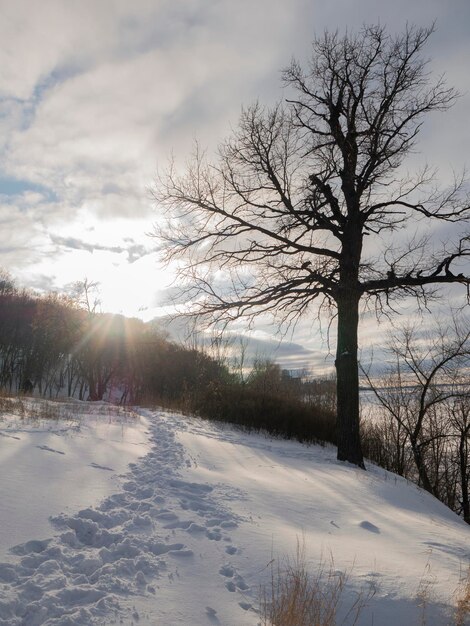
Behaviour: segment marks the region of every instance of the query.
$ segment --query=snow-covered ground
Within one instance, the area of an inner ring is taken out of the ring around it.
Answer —
[[[319,561],[332,562],[335,569],[350,572],[343,611],[359,591],[375,590],[358,623],[364,626],[406,626],[418,623],[423,610],[418,597],[426,589],[427,626],[448,624],[446,605],[470,561],[470,528],[435,499],[400,478],[372,466],[365,472],[336,461],[334,450],[251,435],[224,426],[163,412],[139,411],[130,414],[107,405],[68,404],[69,419],[33,421],[5,416],[0,421],[0,626],[103,626],[114,624],[153,626],[257,626],[259,586],[270,579],[272,559],[295,554],[297,542],[304,543],[309,565],[315,570]]]
[[[150,448],[143,418],[135,414],[104,403],[91,404],[73,400],[62,403],[22,400],[27,418],[13,414],[0,414],[0,558],[4,558],[7,549],[34,536],[48,536],[51,532],[49,516],[65,511],[76,512],[86,504],[90,506],[98,505],[102,499],[119,488],[115,473],[126,472],[128,464],[147,453]],[[28,412],[38,415],[52,413],[56,419],[28,418]]]

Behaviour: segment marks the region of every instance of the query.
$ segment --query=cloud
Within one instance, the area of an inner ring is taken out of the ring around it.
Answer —
[[[242,105],[257,100],[269,104],[285,96],[280,85],[280,71],[294,55],[303,63],[309,56],[311,38],[327,29],[359,29],[363,23],[380,22],[399,32],[407,22],[427,25],[437,19],[437,31],[431,39],[428,50],[435,74],[446,71],[449,83],[457,86],[463,94],[451,112],[427,119],[417,149],[424,154],[411,156],[410,167],[423,160],[439,165],[444,183],[468,160],[470,83],[466,62],[470,55],[470,4],[465,0],[446,3],[439,0],[397,0],[393,3],[373,0],[291,0],[238,0],[133,0],[46,0],[3,2],[0,26],[0,262],[30,286],[53,284],[56,289],[74,279],[79,271],[98,272],[111,304],[113,288],[116,292],[115,305],[124,309],[132,299],[134,307],[163,307],[163,295],[169,288],[171,270],[158,270],[147,234],[157,218],[148,189],[152,185],[157,167],[163,170],[172,151],[183,164],[195,137],[212,151],[236,123]],[[282,358],[287,362],[315,361],[320,351],[319,335],[310,333],[311,324],[301,323]],[[267,337],[256,339],[269,349],[274,346]]]
[[[79,250],[85,250],[93,254],[96,251],[104,251],[118,254],[127,253],[128,263],[132,263],[141,258],[151,253],[152,251],[145,248],[143,245],[134,243],[126,247],[118,246],[107,246],[96,243],[91,243],[72,237],[63,237],[53,234],[49,234],[52,243],[61,248]]]

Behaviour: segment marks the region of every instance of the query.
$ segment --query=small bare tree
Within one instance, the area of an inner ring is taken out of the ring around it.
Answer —
[[[83,308],[91,315],[97,313],[99,310],[101,303],[99,296],[99,282],[90,280],[86,277],[81,281],[76,281],[72,286],[72,295],[71,293],[72,300],[76,302],[79,306]]]
[[[421,52],[434,28],[407,28],[403,34],[391,37],[381,26],[365,26],[357,36],[327,33],[314,41],[311,59],[306,71],[295,61],[283,74],[291,98],[269,110],[257,104],[243,110],[237,131],[220,147],[218,161],[211,165],[198,148],[184,175],[179,175],[173,165],[157,184],[155,194],[158,205],[168,210],[169,222],[155,233],[166,245],[166,260],[177,260],[187,300],[192,299],[192,312],[223,321],[272,311],[289,323],[308,311],[315,302],[337,316],[337,341],[336,345],[338,458],[363,467],[359,425],[358,330],[360,302],[382,311],[395,299],[410,296],[425,300],[439,284],[462,283],[468,286],[470,279],[462,274],[459,260],[470,255],[470,237],[460,234],[434,252],[430,240],[413,236],[401,247],[386,237],[398,228],[416,229],[420,217],[429,225],[445,222],[468,222],[470,212],[459,182],[442,192],[435,189],[432,173],[426,168],[414,177],[403,173],[402,163],[413,147],[426,114],[449,109],[457,95],[441,78],[433,81]]]
[[[383,426],[379,435],[383,445],[388,438],[393,443],[388,448],[387,462],[395,471],[409,478],[414,478],[424,488],[464,516],[465,521],[470,522],[469,480],[470,476],[470,394],[469,390],[470,360],[470,333],[467,320],[457,322],[454,318],[454,323],[443,328],[438,326],[427,332],[408,327],[393,334],[389,348],[393,361],[389,371],[383,379],[375,381],[365,374],[382,411],[372,419]],[[410,454],[416,471],[412,472],[406,462]]]

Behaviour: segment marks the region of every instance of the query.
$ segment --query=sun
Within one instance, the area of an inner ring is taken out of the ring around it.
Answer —
[[[44,291],[72,292],[73,283],[86,280],[97,284],[94,296],[99,303],[99,310],[147,320],[155,316],[155,311],[165,305],[165,294],[174,280],[174,272],[171,268],[163,269],[159,264],[152,240],[144,234],[151,230],[151,224],[142,220],[97,220],[88,214],[85,220],[82,214],[72,224],[66,225],[50,238],[56,243],[52,254],[49,248],[44,250],[34,268],[29,267],[21,272],[21,282]]]

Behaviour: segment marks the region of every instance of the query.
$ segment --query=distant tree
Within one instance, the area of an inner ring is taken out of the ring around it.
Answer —
[[[374,418],[364,425],[367,440],[373,438],[372,457],[375,461],[417,483],[463,516],[466,522],[470,524],[470,395],[468,378],[470,365],[470,332],[468,328],[469,319],[459,320],[454,319],[452,325],[447,323],[444,327],[438,325],[427,331],[413,327],[405,327],[395,332],[391,338],[388,351],[392,358],[387,374],[382,378],[373,380],[365,373],[376,400]]]
[[[27,362],[33,345],[33,323],[36,306],[36,299],[26,291],[8,291],[0,296],[0,385],[9,391],[18,390],[22,380],[28,377],[29,373],[25,371]]]
[[[92,281],[86,277],[81,281],[76,281],[72,286],[71,298],[81,307],[88,311],[88,313],[97,313],[101,303],[99,295],[99,289],[100,283],[96,281]]]
[[[125,317],[107,314],[88,313],[83,321],[79,343],[74,349],[74,357],[77,361],[82,378],[86,381],[88,392],[88,398],[93,401],[102,400],[109,391],[114,378],[119,379],[126,359]]]
[[[403,440],[410,448],[421,485],[428,491],[439,497],[438,472],[434,471],[435,481],[431,475],[431,467],[436,467],[438,462],[431,463],[429,457],[439,449],[439,443],[450,436],[448,420],[442,419],[443,408],[451,399],[454,420],[457,424],[462,406],[456,404],[456,400],[461,400],[468,395],[466,391],[462,391],[462,376],[470,364],[470,332],[465,325],[454,322],[454,327],[436,328],[426,333],[419,333],[416,328],[406,327],[394,334],[389,347],[394,362],[387,377],[378,385],[366,375],[368,381],[380,406],[392,417],[398,427],[397,432],[405,435]]]
[[[365,26],[358,35],[327,33],[313,42],[313,54],[305,72],[295,60],[283,75],[292,97],[268,111],[257,104],[243,110],[237,131],[220,147],[218,161],[211,165],[198,147],[185,173],[179,174],[174,166],[156,183],[155,196],[158,205],[168,211],[168,225],[156,228],[155,235],[164,241],[165,260],[176,260],[187,299],[193,302],[192,313],[223,321],[274,311],[283,323],[293,321],[309,310],[314,301],[337,316],[337,341],[336,346],[338,458],[364,467],[359,425],[358,332],[360,303],[393,313],[392,300],[411,296],[424,300],[441,284],[460,283],[469,286],[469,278],[460,273],[459,261],[470,255],[469,234],[462,234],[470,216],[469,205],[462,200],[462,184],[457,181],[450,190],[436,191],[432,173],[426,168],[415,176],[407,176],[401,165],[412,149],[426,113],[447,110],[458,95],[440,78],[433,81],[421,52],[434,28],[408,28],[400,36],[390,36],[381,26]],[[429,239],[412,236],[402,246],[390,236],[399,228],[414,232],[423,217],[427,226],[447,222],[462,222],[455,239],[434,250]]]
[[[278,394],[280,395],[283,381],[282,376],[282,371],[279,365],[269,358],[255,358],[249,375],[247,379],[247,383],[249,387],[257,391],[261,398]]]
[[[16,288],[14,280],[12,276],[8,271],[3,268],[0,268],[0,295],[11,294],[16,293]]]

